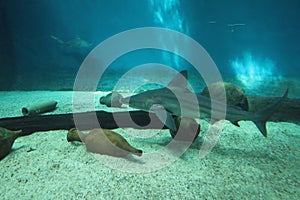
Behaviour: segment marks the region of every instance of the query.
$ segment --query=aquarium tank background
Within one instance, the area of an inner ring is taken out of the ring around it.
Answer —
[[[72,90],[75,78],[78,70],[85,57],[99,44],[111,36],[127,30],[145,27],[160,27],[178,31],[194,39],[201,44],[213,59],[225,80],[236,80],[240,85],[249,90],[262,87],[266,80],[278,80],[285,77],[299,77],[299,40],[300,26],[297,20],[299,16],[299,1],[294,0],[280,1],[265,0],[259,1],[248,0],[244,1],[235,0],[221,1],[193,0],[170,0],[166,1],[156,0],[114,0],[110,1],[100,0],[95,1],[89,0],[50,0],[0,0],[0,7],[0,90]],[[98,85],[98,89],[106,91],[114,88],[104,80],[117,80],[122,74],[135,66],[147,63],[160,63],[171,67],[178,71],[185,69],[193,69],[190,63],[175,54],[151,49],[145,49],[132,52],[122,56],[113,62]]]
[[[0,184],[0,200],[25,199],[235,199],[300,199],[299,165],[300,161],[300,97],[300,70],[299,66],[300,38],[300,0],[48,0],[0,0]]]

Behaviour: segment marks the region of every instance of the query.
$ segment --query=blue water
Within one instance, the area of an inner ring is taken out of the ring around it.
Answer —
[[[178,31],[191,37],[201,44],[213,59],[222,75],[227,75],[235,77],[246,87],[252,87],[259,82],[263,82],[265,77],[299,77],[299,40],[300,24],[296,22],[299,17],[299,1],[293,0],[282,1],[262,0],[251,0],[241,1],[237,0],[221,1],[190,0],[186,1],[174,0],[165,1],[157,0],[132,0],[128,1],[118,0],[105,1],[79,0],[54,0],[50,1],[42,0],[0,0],[0,27],[0,62],[1,71],[0,90],[6,90],[23,89],[27,90],[42,89],[66,89],[71,87],[82,62],[91,50],[106,39],[114,35],[127,30],[144,27],[162,27]],[[138,65],[151,62],[163,63],[177,70],[194,68],[180,57],[161,51],[145,49],[123,56],[111,64],[110,69],[119,72],[118,76]],[[88,44],[79,46],[72,44],[77,37]],[[65,42],[60,44],[59,40]]]

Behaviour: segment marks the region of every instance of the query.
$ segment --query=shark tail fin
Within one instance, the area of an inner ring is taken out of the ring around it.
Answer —
[[[264,109],[258,112],[258,115],[263,116],[260,119],[256,120],[253,121],[262,134],[266,137],[267,137],[266,123],[268,119],[272,116],[279,107],[283,101],[287,98],[288,94],[288,89],[287,89],[282,97],[274,103],[270,105]]]

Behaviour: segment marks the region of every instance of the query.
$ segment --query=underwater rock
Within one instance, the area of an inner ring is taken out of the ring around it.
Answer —
[[[15,140],[19,135],[22,131],[23,130],[13,131],[0,127],[0,160],[1,160],[7,155],[8,155],[11,150],[13,144]]]
[[[112,92],[107,95],[100,98],[100,101],[99,99],[100,104],[103,104],[107,106],[108,107],[120,107],[122,106],[121,99],[123,98],[122,95],[116,92]]]
[[[103,154],[118,157],[124,157],[128,155],[129,154],[133,154],[138,156],[142,156],[142,150],[137,149],[131,146],[122,136],[117,133],[114,132],[107,129],[99,129],[101,128],[91,130],[88,134],[85,134],[78,130],[74,128],[72,128],[68,133],[67,138],[68,142],[77,141],[81,141],[85,143],[88,152]]]
[[[177,131],[175,131],[169,130],[172,137],[173,138],[176,140],[185,141],[192,141],[192,142],[196,140],[200,132],[201,128],[199,124],[197,123],[195,119],[187,118],[179,116],[175,116],[174,118],[175,126],[176,124]],[[178,133],[179,131],[179,135]]]
[[[56,106],[58,102],[53,100],[49,100],[51,101],[44,101],[31,105],[27,107],[23,107],[22,109],[22,113],[24,116],[35,115],[36,115],[52,111],[56,109]]]
[[[225,97],[222,94],[222,89],[224,86],[226,93],[226,98],[227,104],[237,106],[244,110],[248,111],[249,109],[248,100],[243,89],[242,88],[231,83],[223,82],[218,82],[204,88],[201,94],[201,95],[205,96],[210,97],[209,91],[213,93],[212,96],[213,96],[217,99],[215,100],[224,101],[225,101]]]

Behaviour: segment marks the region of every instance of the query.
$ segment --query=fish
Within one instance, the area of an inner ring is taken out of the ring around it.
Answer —
[[[171,131],[177,131],[173,116],[181,116],[187,118],[192,118],[196,119],[214,116],[213,122],[221,120],[224,118],[224,112],[226,112],[225,119],[237,126],[239,126],[238,122],[242,120],[247,121],[252,121],[265,138],[268,135],[266,127],[266,123],[268,120],[276,111],[288,95],[288,89],[286,89],[284,95],[275,102],[267,107],[261,110],[255,112],[242,110],[242,109],[236,106],[230,105],[224,103],[196,93],[193,93],[187,86],[187,71],[184,70],[176,74],[175,76],[166,87],[150,90],[137,94],[119,99],[120,103],[139,110],[154,113]]]
[[[68,131],[67,138],[68,142],[73,142],[75,141],[84,142],[88,151],[94,153],[103,154],[118,157],[124,157],[128,155],[128,154],[132,154],[138,156],[142,156],[143,151],[134,147],[130,145],[124,137],[117,133],[107,129],[103,129],[99,128],[91,130],[88,134],[85,134],[79,130],[75,128],[73,128]]]
[[[228,27],[233,27],[242,26],[246,26],[246,24],[242,23],[236,23],[232,24],[227,24]]]
[[[12,131],[14,130],[9,130],[5,128],[0,127],[0,160],[1,160],[9,154],[13,145],[14,141],[19,137],[22,132],[22,130]]]
[[[49,36],[60,44],[66,47],[73,48],[88,48],[92,46],[92,43],[89,42],[80,38],[81,37],[77,36],[73,39],[72,40],[64,41],[61,39],[53,35]]]

